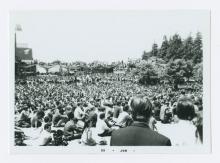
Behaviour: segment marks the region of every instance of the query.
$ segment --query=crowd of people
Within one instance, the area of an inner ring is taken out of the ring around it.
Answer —
[[[105,145],[120,146],[153,145],[168,146],[173,145],[177,146],[202,144],[203,139],[202,110],[202,89],[192,90],[174,90],[171,84],[163,84],[151,86],[144,86],[139,84],[137,78],[129,74],[100,73],[93,74],[70,76],[48,76],[50,75],[28,77],[25,79],[16,79],[15,88],[15,145],[21,146],[28,145],[28,142],[35,142],[31,145],[44,146],[67,146],[71,141],[76,140],[81,144],[90,146],[97,145]],[[172,139],[172,135],[169,137],[160,126],[158,129],[158,124],[169,124],[169,129],[174,135],[179,134],[178,140]],[[39,131],[37,136],[30,138],[23,130],[29,128]]]

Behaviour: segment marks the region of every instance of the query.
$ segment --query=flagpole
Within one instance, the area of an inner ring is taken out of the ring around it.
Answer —
[[[15,57],[17,53],[17,33],[16,32],[18,31],[22,31],[22,29],[20,25],[18,24],[16,24],[15,28]]]

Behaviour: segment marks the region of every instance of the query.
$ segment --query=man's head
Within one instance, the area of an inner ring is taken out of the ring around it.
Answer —
[[[41,119],[43,118],[45,114],[43,110],[39,110],[38,112],[37,110],[37,116],[40,120]]]
[[[149,99],[146,97],[142,95],[138,95],[140,96],[133,97],[131,100],[130,107],[131,105],[132,111],[132,116],[135,121],[148,121],[152,114],[152,105]]]
[[[105,113],[101,113],[99,116],[99,117],[101,120],[105,119]]]
[[[44,122],[47,123],[49,123],[50,119],[48,116],[45,116],[44,118]]]
[[[128,112],[129,110],[129,105],[125,105],[123,108],[123,111]]]
[[[63,115],[65,111],[64,110],[63,108],[60,108],[58,109],[60,114]]]
[[[50,123],[46,123],[44,126],[44,130],[49,131],[47,132],[51,132],[51,124]]]
[[[179,119],[186,120],[190,120],[195,116],[195,112],[193,103],[192,103],[191,99],[185,96],[183,97],[181,97],[178,101],[178,103],[176,109],[176,113]]]

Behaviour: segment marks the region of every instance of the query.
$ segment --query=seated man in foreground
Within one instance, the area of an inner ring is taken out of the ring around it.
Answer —
[[[131,125],[125,128],[122,128],[113,132],[112,133],[110,144],[112,146],[171,146],[171,142],[170,139],[150,129],[149,124],[149,120],[152,115],[152,105],[149,99],[143,96],[137,96],[132,99],[130,104],[132,109],[132,117],[134,121]]]
[[[77,128],[76,123],[77,125],[77,120],[78,119],[74,118],[74,115],[71,111],[69,114],[68,112],[68,117],[69,121],[65,124],[64,129],[64,135],[65,137],[68,141],[81,138],[82,133],[81,133],[82,131],[81,130]]]

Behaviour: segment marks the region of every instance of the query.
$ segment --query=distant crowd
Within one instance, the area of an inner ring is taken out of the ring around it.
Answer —
[[[112,73],[108,74],[99,73],[95,74],[71,76],[39,76],[29,77],[25,79],[16,79],[15,84],[15,145],[21,146],[26,145],[31,141],[34,145],[41,146],[65,146],[74,140],[79,140],[80,144],[91,146],[96,145],[129,146],[144,145],[174,146],[195,145],[203,144],[203,113],[202,88],[195,90],[192,89],[188,90],[184,89],[176,90],[169,84],[163,84],[152,86],[143,86],[138,83],[138,79],[130,74],[116,74]],[[28,128],[39,130],[39,134],[34,138],[31,138],[23,131]],[[169,136],[166,132],[172,133],[177,136],[172,139],[173,135]],[[162,127],[168,125],[168,131]],[[110,137],[110,142],[107,141]]]

